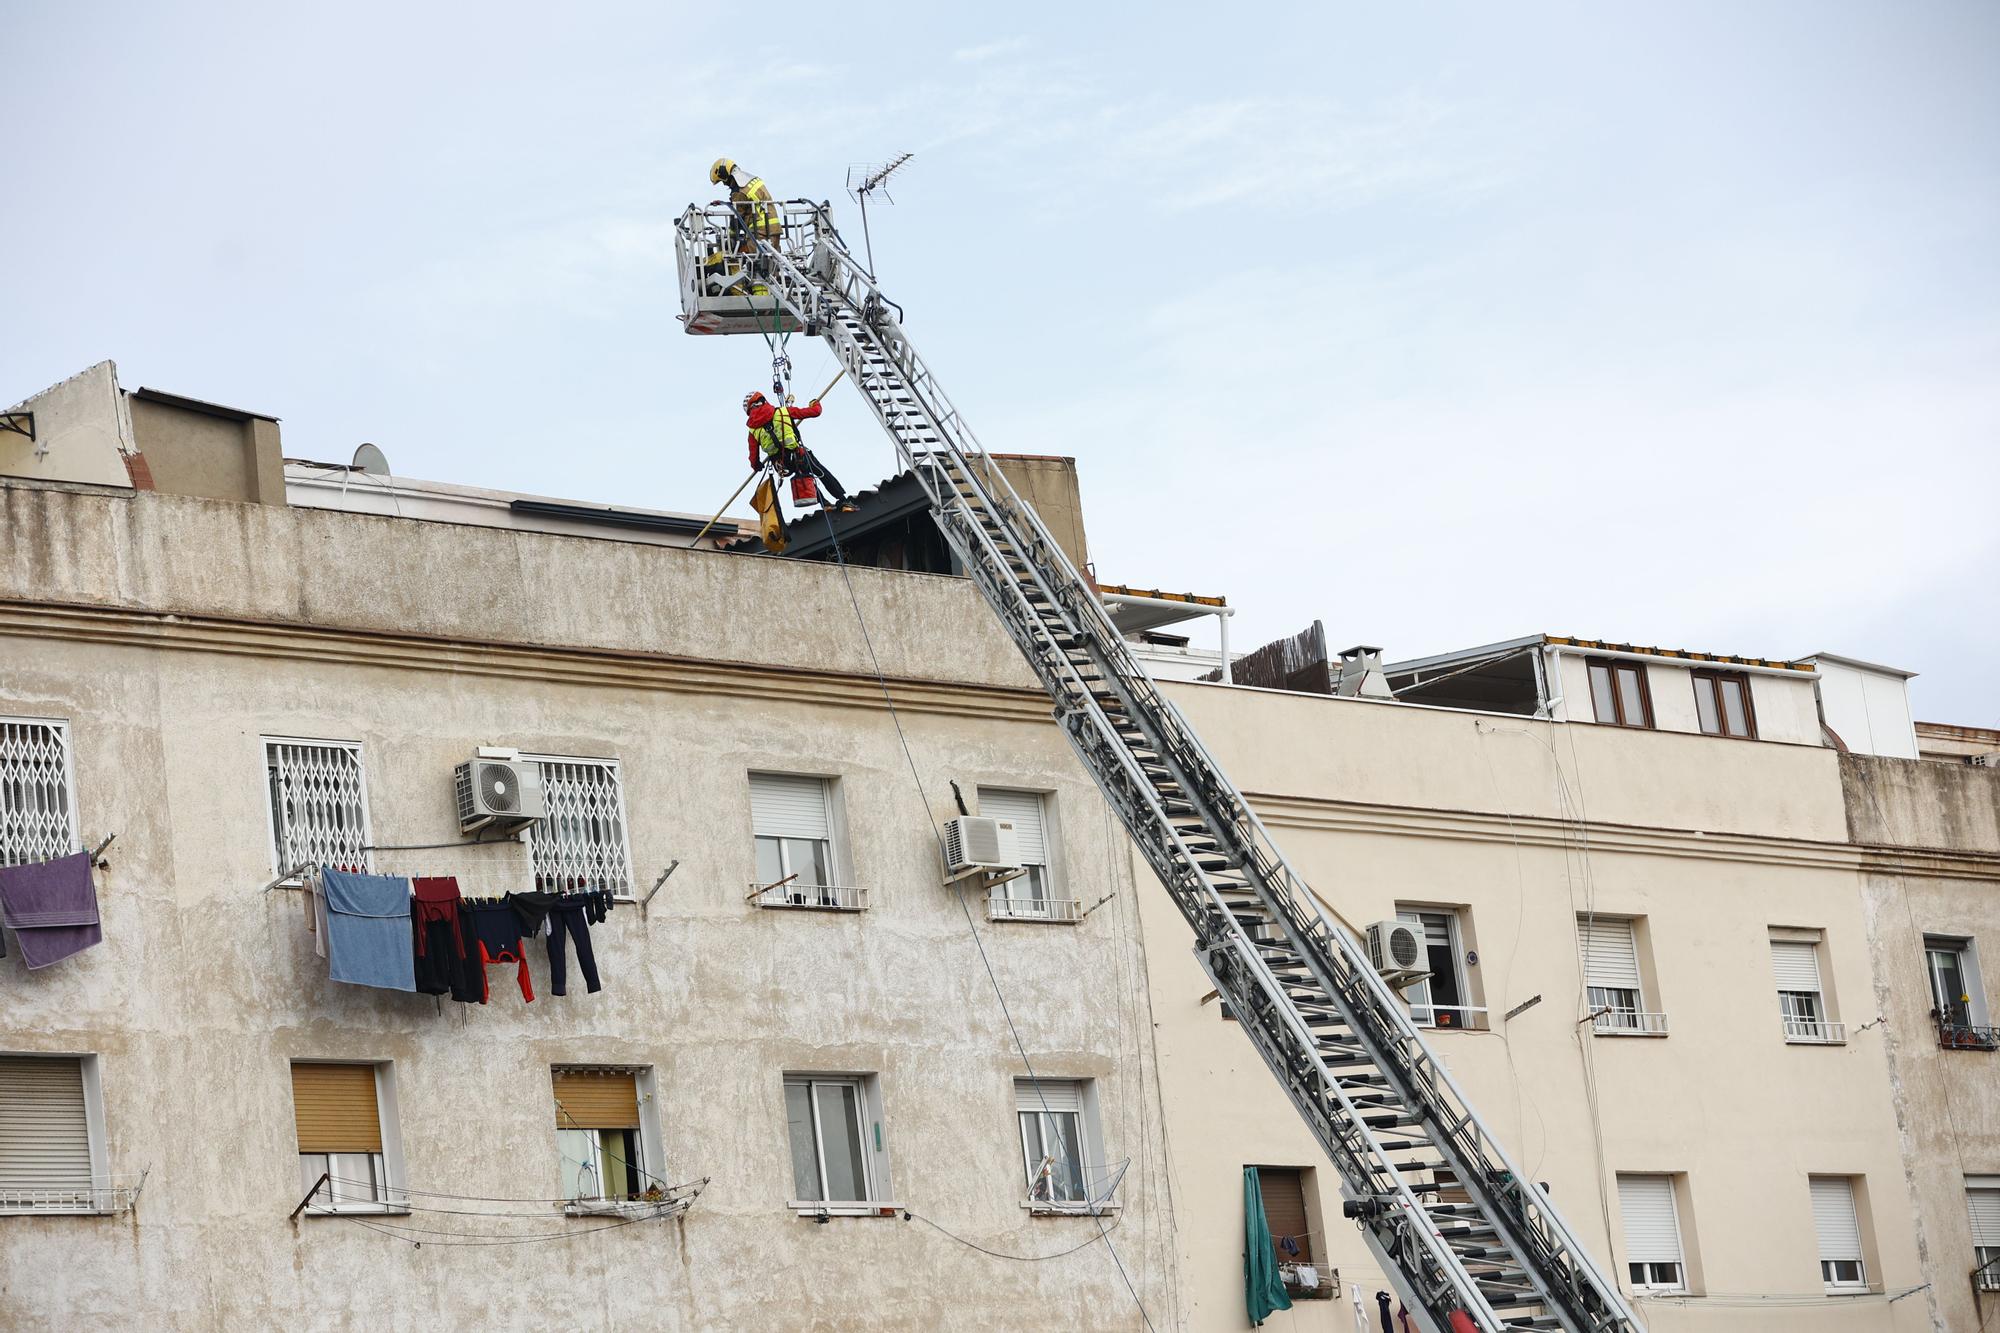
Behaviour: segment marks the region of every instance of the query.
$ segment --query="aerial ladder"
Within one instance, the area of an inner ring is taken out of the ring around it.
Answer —
[[[790,332],[824,339],[864,397],[926,495],[936,524],[1049,695],[1058,724],[1194,932],[1199,962],[1337,1170],[1344,1205],[1403,1301],[1429,1333],[1566,1330],[1570,1333],[1644,1333],[1642,1324],[1551,1203],[1488,1130],[1352,933],[1337,925],[1287,861],[1241,793],[1134,656],[1090,586],[992,462],[904,333],[904,313],[842,242],[825,204],[785,202],[780,236],[748,237],[727,205],[689,207],[676,226],[684,327],[697,334],[764,333],[775,351]]]

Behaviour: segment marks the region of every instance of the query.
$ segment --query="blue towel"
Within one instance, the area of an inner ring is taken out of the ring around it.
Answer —
[[[411,921],[411,890],[408,878],[359,874],[322,867],[327,913],[330,977],[335,981],[409,992],[415,991],[413,935]]]

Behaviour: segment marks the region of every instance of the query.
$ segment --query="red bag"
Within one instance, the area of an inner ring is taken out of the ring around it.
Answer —
[[[790,479],[791,498],[794,504],[799,506],[815,504],[819,501],[816,479],[807,474],[795,474]]]

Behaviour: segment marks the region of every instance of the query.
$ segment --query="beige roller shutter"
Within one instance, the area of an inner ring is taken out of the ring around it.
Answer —
[[[76,1057],[0,1056],[0,1206],[13,1199],[27,1205],[40,1201],[35,1196],[70,1192],[87,1193],[94,1186],[81,1065]]]
[[[553,1074],[556,1111],[556,1126],[560,1129],[635,1129],[639,1127],[636,1075],[628,1071],[612,1072],[557,1070]]]
[[[1584,953],[1587,985],[1637,991],[1640,987],[1633,923],[1628,919],[1585,916],[1579,919],[1578,927]]]
[[[1044,815],[1044,798],[1041,793],[985,788],[978,790],[979,811],[983,816],[1013,821],[1020,856],[1024,865],[1049,865]]]
[[[299,1064],[292,1065],[293,1089],[298,1148],[301,1153],[376,1152],[382,1151],[381,1124],[376,1092],[376,1070],[369,1064]]]
[[[754,833],[759,836],[830,840],[831,822],[826,779],[780,774],[752,773],[750,781]]]
[[[1810,1179],[1810,1198],[1820,1257],[1823,1261],[1861,1261],[1863,1257],[1856,1205],[1851,1179],[1841,1177],[1815,1177]]]
[[[1681,1263],[1682,1257],[1675,1196],[1672,1177],[1664,1175],[1621,1175],[1616,1178],[1625,1231],[1627,1260],[1631,1262]]]

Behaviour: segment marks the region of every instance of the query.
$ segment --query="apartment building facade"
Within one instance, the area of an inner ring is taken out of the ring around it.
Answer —
[[[483,1327],[971,1329],[1036,1323],[1095,1328],[1174,1327],[1179,1286],[1133,880],[1122,837],[1068,751],[1039,692],[964,580],[849,570],[883,678],[834,568],[619,541],[152,493],[109,481],[0,480],[0,772],[9,863],[107,846],[95,878],[103,942],[35,972],[0,958],[0,1092],[17,1132],[0,1132],[0,1324],[10,1328]],[[295,856],[397,875],[456,876],[467,895],[575,885],[610,890],[618,903],[590,933],[602,985],[553,995],[542,941],[527,946],[526,1001],[513,966],[490,968],[485,1005],[333,982],[287,873]],[[934,821],[955,813],[951,786],[1038,822],[1039,889],[990,906],[942,888]],[[519,842],[460,839],[452,771],[481,747],[510,747],[544,776],[552,817]]]
[[[1810,668],[1542,635],[1386,673],[1403,687],[1421,677],[1463,697],[1446,707],[1191,683],[1166,685],[1326,906],[1356,928],[1399,919],[1422,932],[1432,976],[1405,994],[1441,1058],[1523,1169],[1547,1185],[1573,1228],[1607,1262],[1651,1330],[1899,1330],[1969,1328],[1938,1287],[1971,1267],[1964,1184],[1911,1122],[1915,1109],[1888,1076],[1899,1043],[1932,1038],[1919,948],[1885,985],[1875,957],[1883,912],[1863,889],[1868,853],[1851,840],[1842,764],[1909,763],[1845,755],[1823,743]],[[1343,1332],[1377,1326],[1376,1292],[1392,1290],[1341,1207],[1339,1181],[1176,936],[1183,929],[1169,901],[1142,898],[1191,1329],[1243,1329],[1243,1170],[1257,1170],[1280,1263],[1317,1280],[1266,1326]],[[1922,1250],[1920,1212],[1956,1222],[1951,1263]],[[1970,937],[1981,925],[1937,903],[1928,930]],[[1911,1161],[1927,1161],[1928,1194],[1912,1193]],[[1979,1189],[1988,1159],[1973,1152],[1963,1173]],[[1952,903],[1970,884],[1932,886]]]

